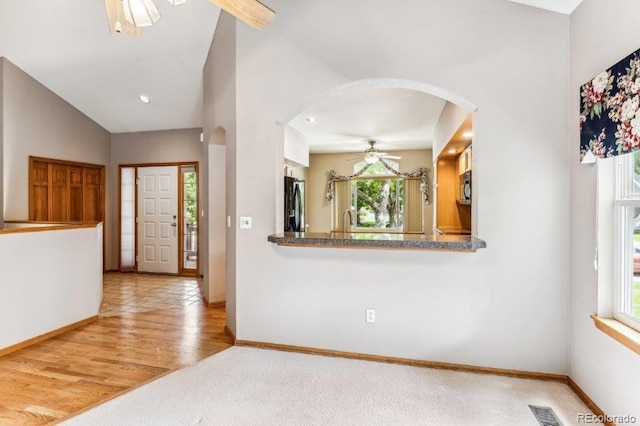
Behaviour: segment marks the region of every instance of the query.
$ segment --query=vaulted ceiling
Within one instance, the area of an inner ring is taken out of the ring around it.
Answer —
[[[163,17],[155,26],[144,29],[142,37],[128,39],[109,34],[103,0],[5,0],[0,3],[0,55],[5,57],[112,133],[202,127],[202,72],[220,11],[218,7],[206,0],[190,0],[176,8],[164,0],[154,0]],[[510,0],[563,13],[570,13],[581,0]],[[137,99],[140,93],[149,96],[152,102],[146,106]]]
[[[0,54],[26,72],[112,133],[198,127],[202,127],[202,71],[221,9],[206,0],[191,0],[180,6],[173,6],[166,0],[155,0],[162,17],[153,27],[144,29],[140,38],[124,38],[110,34],[103,0],[6,0],[0,2]],[[149,96],[152,102],[146,106],[138,98],[141,93]]]

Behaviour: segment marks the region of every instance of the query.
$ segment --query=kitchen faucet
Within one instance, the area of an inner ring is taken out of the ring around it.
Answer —
[[[350,226],[353,225],[353,219],[351,209],[348,209],[343,212],[342,223],[342,232],[343,234],[346,233],[346,227],[345,216],[348,216],[349,218],[349,224]]]

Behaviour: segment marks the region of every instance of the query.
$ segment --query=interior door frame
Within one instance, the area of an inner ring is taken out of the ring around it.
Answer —
[[[178,266],[178,276],[199,276],[200,266],[200,226],[196,227],[197,255],[196,267],[193,271],[189,269],[185,270],[184,265],[184,226],[183,222],[184,200],[184,183],[182,169],[183,166],[194,166],[196,174],[196,182],[198,194],[196,198],[196,210],[200,213],[199,206],[200,182],[199,161],[193,161],[191,162],[147,163],[123,164],[118,165],[118,201],[117,224],[118,236],[117,240],[118,252],[118,271],[121,271],[121,254],[122,246],[121,241],[122,235],[121,231],[122,189],[122,168],[134,168],[134,179],[137,179],[138,168],[149,167],[178,166]],[[138,217],[138,184],[135,185],[134,213],[136,220]],[[136,259],[138,255],[138,227],[136,222],[134,237],[134,246]],[[138,262],[136,260],[133,272],[138,273]],[[198,221],[200,223],[201,216],[199,213]]]

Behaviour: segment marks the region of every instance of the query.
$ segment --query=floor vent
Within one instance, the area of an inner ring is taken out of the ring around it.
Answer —
[[[529,407],[540,424],[542,426],[562,426],[562,423],[558,419],[552,409],[548,407],[544,407],[536,406],[529,405]]]

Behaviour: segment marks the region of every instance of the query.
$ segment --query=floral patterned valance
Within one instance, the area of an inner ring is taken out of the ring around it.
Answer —
[[[424,201],[427,206],[430,202],[430,196],[428,180],[428,169],[424,167],[421,167],[413,172],[403,173],[397,171],[389,164],[381,158],[377,161],[385,167],[388,171],[397,176],[405,178],[420,178],[420,191],[423,195]],[[363,175],[368,168],[373,165],[368,164],[360,170],[352,175],[346,176],[337,175],[335,171],[331,170],[328,173],[328,178],[326,195],[325,197],[327,202],[329,202],[333,199],[334,193],[334,182],[339,181],[345,181],[353,179]]]
[[[581,87],[580,142],[580,158],[582,162],[594,162],[596,158],[605,158],[640,150],[640,50],[637,50]]]

